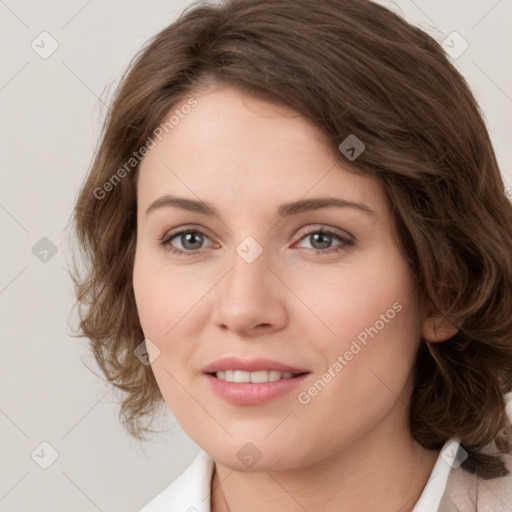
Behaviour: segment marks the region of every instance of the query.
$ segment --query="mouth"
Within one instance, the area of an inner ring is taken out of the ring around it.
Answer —
[[[234,357],[229,357],[218,360],[203,368],[202,371],[211,391],[220,398],[230,404],[238,406],[247,406],[262,405],[279,397],[283,400],[289,399],[293,396],[291,392],[300,386],[305,385],[305,381],[311,373],[310,371],[272,360],[263,358],[247,360]]]
[[[213,362],[202,368],[202,372],[216,377],[229,382],[271,382],[282,379],[291,378],[304,373],[309,373],[309,370],[288,365],[279,361],[265,358],[244,359],[237,357],[226,357]]]
[[[310,372],[301,372],[297,373],[289,372],[284,372],[276,370],[271,370],[247,371],[234,369],[232,370],[221,370],[216,372],[208,373],[213,377],[226,382],[239,383],[249,383],[258,384],[290,379],[297,378]]]

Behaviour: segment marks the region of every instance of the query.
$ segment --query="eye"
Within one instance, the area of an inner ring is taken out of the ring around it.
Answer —
[[[165,250],[176,254],[195,255],[200,254],[201,247],[205,239],[209,239],[205,234],[198,230],[194,229],[187,229],[168,234],[162,239],[161,244]],[[182,247],[174,247],[177,242]],[[176,239],[174,243],[171,242]]]
[[[348,237],[329,229],[320,228],[320,229],[309,230],[301,236],[300,241],[304,240],[308,240],[312,246],[310,250],[315,250],[318,255],[338,253],[341,251],[345,251],[354,245],[354,240]],[[333,246],[333,239],[341,242],[340,244]]]
[[[330,229],[318,228],[306,232],[302,234],[299,241],[292,247],[296,247],[303,240],[308,240],[312,246],[310,250],[315,251],[317,255],[328,255],[345,251],[354,245],[354,240],[348,236],[345,236]],[[211,240],[204,233],[196,229],[183,229],[183,230],[169,233],[162,239],[160,243],[165,251],[180,255],[196,256],[202,253],[204,240]],[[338,244],[333,247],[333,240],[339,240]]]

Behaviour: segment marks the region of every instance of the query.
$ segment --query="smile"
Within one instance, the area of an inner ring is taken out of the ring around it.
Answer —
[[[229,382],[240,383],[262,383],[279,381],[279,380],[292,378],[298,375],[290,372],[284,372],[273,370],[268,371],[266,370],[256,371],[252,372],[240,370],[226,370],[224,371],[219,371],[214,374],[218,379]]]
[[[237,406],[249,406],[262,405],[279,397],[292,396],[291,392],[296,390],[299,386],[303,387],[305,379],[309,378],[310,373],[293,374],[289,372],[271,371],[262,370],[253,372],[234,370],[224,370],[214,373],[203,374],[212,392],[224,401]]]

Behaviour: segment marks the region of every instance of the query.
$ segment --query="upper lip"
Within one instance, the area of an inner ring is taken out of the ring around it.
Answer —
[[[215,361],[201,369],[205,373],[215,373],[219,371],[234,370],[239,370],[251,372],[260,371],[262,370],[287,372],[295,374],[308,373],[308,370],[295,367],[273,360],[264,358],[248,359],[242,359],[235,357],[227,357]]]

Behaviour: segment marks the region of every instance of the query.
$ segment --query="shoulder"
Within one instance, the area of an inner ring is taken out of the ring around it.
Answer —
[[[483,480],[479,479],[479,485],[482,504],[484,506],[483,510],[486,511],[488,510],[494,512],[508,512],[512,510],[512,454],[505,454],[502,458],[510,474],[498,478],[487,480]]]
[[[502,458],[510,474],[504,476],[492,479],[484,479],[476,474],[472,474],[460,467],[451,470],[445,491],[439,507],[438,512],[454,512],[458,511],[471,512],[508,512],[512,511],[512,454],[507,454],[502,456]]]
[[[205,452],[201,450],[189,466],[173,482],[150,501],[144,505],[140,512],[210,512],[210,502],[211,478],[213,474],[214,462],[212,458]]]

